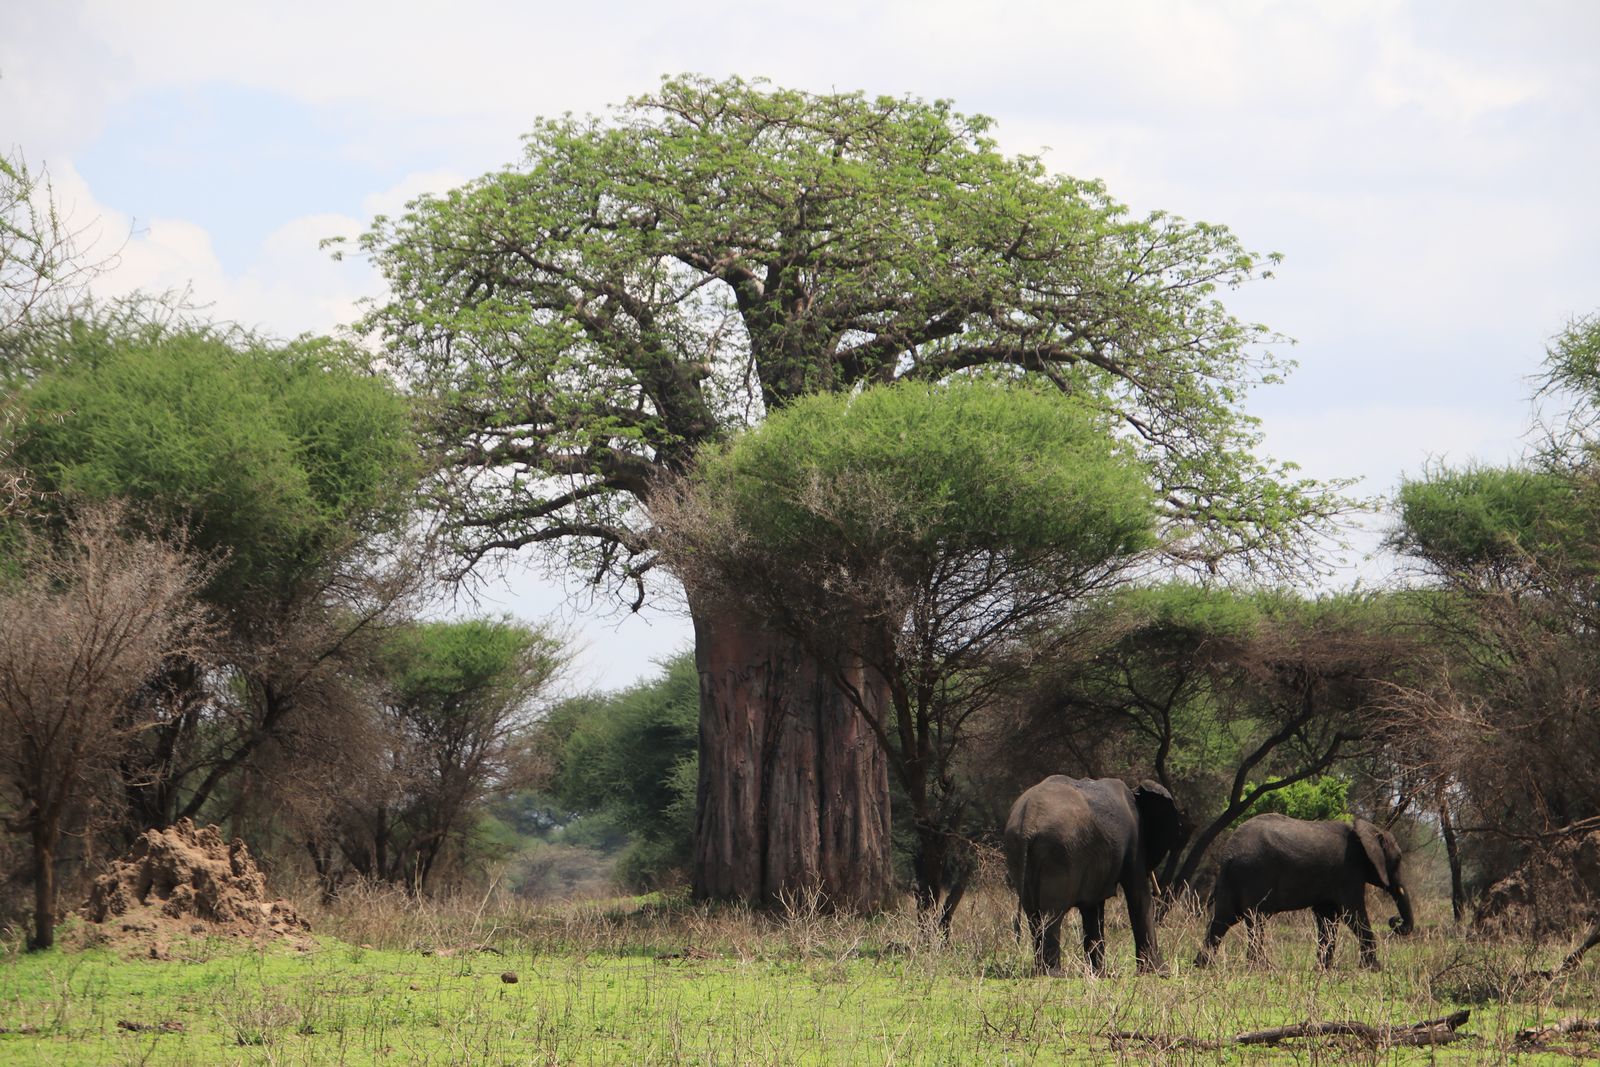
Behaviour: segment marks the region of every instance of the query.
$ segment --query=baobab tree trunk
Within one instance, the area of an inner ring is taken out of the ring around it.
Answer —
[[[769,907],[785,895],[820,890],[829,906],[868,913],[885,905],[891,889],[890,818],[887,761],[871,730],[848,699],[800,645],[763,622],[731,609],[695,610],[696,661],[700,679],[699,771],[693,885],[697,898],[742,900]],[[856,671],[851,678],[871,706],[885,706],[886,698],[870,672]]]

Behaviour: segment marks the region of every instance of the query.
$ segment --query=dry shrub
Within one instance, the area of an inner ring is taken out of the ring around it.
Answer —
[[[1538,968],[1538,946],[1531,942],[1480,940],[1453,945],[1445,958],[1433,966],[1426,976],[1424,986],[1432,997],[1442,1002],[1471,1005],[1522,1000],[1540,994],[1547,984],[1548,972]]]
[[[515,893],[526,900],[544,903],[610,896],[616,892],[616,858],[592,848],[551,843],[545,843],[517,857],[510,872]]]
[[[117,504],[84,508],[55,540],[26,527],[18,528],[12,557],[19,572],[0,588],[0,786],[5,789],[6,828],[31,838],[35,894],[33,947],[45,948],[54,942],[57,852],[62,835],[101,797],[118,794],[120,759],[140,735],[156,726],[164,709],[157,703],[141,703],[132,699],[151,677],[174,658],[200,660],[212,635],[194,595],[207,578],[207,570],[180,542],[132,535],[129,513]]]
[[[1565,936],[1600,912],[1600,829],[1587,834],[1561,837],[1548,848],[1534,851],[1518,868],[1489,888],[1475,913],[1474,924],[1488,933],[1523,934],[1535,937]]]

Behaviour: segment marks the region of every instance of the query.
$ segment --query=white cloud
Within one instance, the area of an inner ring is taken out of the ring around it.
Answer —
[[[381,214],[393,216],[401,212],[410,201],[426,193],[441,194],[468,181],[470,176],[459,172],[438,170],[408,174],[398,182],[383,190],[371,194],[362,201],[362,212],[369,217]]]
[[[244,269],[230,274],[215,252],[212,235],[197,223],[179,218],[133,219],[102,204],[84,179],[67,163],[51,168],[57,200],[84,234],[82,249],[85,262],[106,262],[110,268],[93,282],[93,291],[102,298],[142,291],[146,293],[183,292],[212,317],[285,336],[306,332],[327,332],[354,319],[356,299],[375,292],[379,284],[371,269],[357,260],[337,264],[318,244],[326,237],[359,233],[362,221],[338,215],[313,215],[293,219],[268,234]]]
[[[432,2],[348,4],[292,0],[271,4],[218,5],[198,0],[164,3],[155,8],[112,0],[88,0],[85,21],[102,40],[116,41],[137,82],[147,85],[201,84],[214,81],[271,89],[317,105],[364,101],[404,115],[471,115],[512,110],[528,118],[527,99],[560,96],[594,107],[612,98],[619,83],[625,84],[625,41],[645,33],[667,13],[641,14],[606,26],[603,11],[544,5],[514,5],[465,1],[445,9]]]
[[[1387,42],[1382,51],[1382,62],[1369,80],[1371,93],[1378,102],[1391,107],[1416,106],[1432,117],[1465,124],[1528,103],[1546,91],[1546,80],[1526,75],[1501,75],[1473,68],[1466,62],[1419,47],[1406,39]]]
[[[3,14],[4,32],[0,34],[0,115],[6,116],[3,136],[24,147],[32,157],[56,160],[98,133],[105,119],[106,105],[128,80],[127,64],[119,48],[79,22],[81,4],[70,0],[62,3],[8,3]]]

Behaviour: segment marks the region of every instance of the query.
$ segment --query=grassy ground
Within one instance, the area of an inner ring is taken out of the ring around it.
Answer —
[[[479,902],[400,907],[391,898],[369,898],[314,917],[320,947],[306,952],[200,940],[171,946],[172,962],[129,959],[108,948],[5,956],[0,972],[0,1063],[263,1063],[752,1064],[857,1063],[929,1064],[1099,1062],[1571,1062],[1600,1050],[1577,1036],[1525,1049],[1513,1041],[1518,1029],[1574,1016],[1600,1017],[1595,963],[1562,983],[1515,978],[1558,961],[1563,947],[1474,942],[1435,926],[1380,946],[1386,969],[1377,975],[1354,968],[1354,945],[1343,944],[1333,973],[1313,970],[1310,917],[1289,917],[1273,923],[1268,968],[1244,963],[1242,930],[1229,937],[1221,965],[1204,973],[1189,967],[1201,929],[1196,916],[1176,916],[1160,932],[1175,974],[1167,979],[1134,977],[1127,929],[1112,929],[1112,977],[1043,979],[1029,976],[1029,957],[1010,932],[1010,907],[998,891],[963,909],[950,944],[922,934],[908,914],[867,921],[836,919],[800,904],[782,919],[639,902],[532,910]],[[1372,1048],[1350,1039],[1215,1051],[1174,1043],[1181,1037],[1220,1041],[1240,1032],[1312,1019],[1398,1024],[1442,1016],[1459,1007],[1471,1007],[1470,1039],[1438,1049]],[[1115,1041],[1110,1031],[1138,1031],[1156,1041]]]

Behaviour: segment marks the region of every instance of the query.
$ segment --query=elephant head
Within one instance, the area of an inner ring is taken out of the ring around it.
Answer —
[[[1392,834],[1358,817],[1354,823],[1354,831],[1373,869],[1367,880],[1388,892],[1396,905],[1398,915],[1390,921],[1390,926],[1398,935],[1408,935],[1414,930],[1414,917],[1410,897],[1401,877],[1401,849]]]
[[[1157,782],[1148,779],[1141,782],[1133,791],[1140,822],[1140,836],[1143,848],[1146,870],[1157,871],[1165,858],[1183,847],[1189,835],[1189,826],[1170,792]]]

